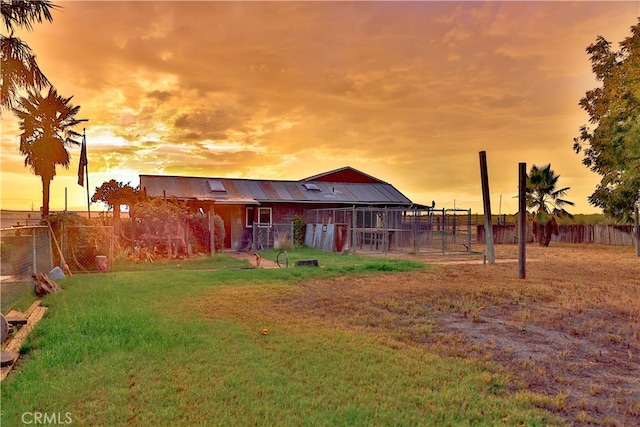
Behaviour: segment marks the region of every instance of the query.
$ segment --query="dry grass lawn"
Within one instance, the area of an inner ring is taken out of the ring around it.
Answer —
[[[640,258],[636,258],[634,247],[552,244],[548,249],[532,245],[527,247],[527,279],[518,279],[517,245],[496,246],[497,264],[482,265],[482,255],[461,256],[453,258],[440,255],[420,255],[412,257],[440,263],[424,271],[361,278],[346,277],[329,281],[317,280],[305,284],[299,292],[281,299],[277,307],[289,315],[297,311],[298,318],[330,323],[335,327],[359,328],[365,333],[384,335],[392,345],[421,346],[448,356],[477,359],[512,373],[514,389],[524,387],[554,397],[550,410],[574,423],[625,425],[640,425]]]

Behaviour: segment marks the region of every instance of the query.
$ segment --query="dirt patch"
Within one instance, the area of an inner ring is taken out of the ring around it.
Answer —
[[[258,268],[280,268],[277,263],[271,260],[265,258],[261,256],[257,259],[256,255],[251,252],[239,252],[235,251],[227,253],[235,258],[246,260],[252,266]]]
[[[300,293],[281,301],[281,307],[330,322],[386,336],[400,345],[420,346],[447,356],[471,358],[509,372],[513,379],[513,391],[524,388],[549,396],[555,404],[543,406],[568,420],[569,424],[640,425],[640,261],[632,248],[589,245],[561,245],[552,243],[550,248],[527,247],[527,279],[518,279],[517,246],[498,246],[495,253],[498,260],[513,260],[489,265],[478,263],[478,255],[459,259],[421,256],[425,261],[434,263],[434,267],[423,271],[363,278],[348,277],[307,282]]]

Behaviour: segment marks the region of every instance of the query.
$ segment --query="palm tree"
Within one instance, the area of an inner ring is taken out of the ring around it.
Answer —
[[[0,34],[0,69],[1,73],[0,98],[0,115],[3,109],[12,109],[18,95],[18,91],[22,89],[40,90],[50,83],[38,67],[35,56],[28,45],[13,35],[17,26],[32,32],[34,22],[40,23],[44,20],[52,22],[51,10],[59,8],[48,0],[0,0],[0,7],[5,28],[9,31],[9,36]]]
[[[55,88],[50,87],[47,97],[43,97],[40,92],[29,92],[28,98],[20,98],[17,107],[13,109],[19,120],[22,133],[20,137],[20,153],[25,155],[25,166],[29,166],[35,174],[41,177],[43,188],[43,218],[49,214],[49,197],[50,183],[56,174],[56,166],[61,165],[68,168],[70,163],[70,157],[67,147],[71,144],[80,145],[78,139],[80,134],[70,129],[81,121],[75,118],[81,106],[74,106],[69,103],[72,97],[66,98],[59,96]]]
[[[533,164],[527,179],[526,199],[528,209],[533,209],[533,232],[541,246],[548,246],[551,239],[552,234],[558,235],[558,231],[556,218],[566,217],[573,218],[573,215],[568,212],[564,209],[565,204],[573,206],[573,202],[563,199],[569,187],[556,189],[556,185],[560,176],[555,174],[550,164],[540,168]]]

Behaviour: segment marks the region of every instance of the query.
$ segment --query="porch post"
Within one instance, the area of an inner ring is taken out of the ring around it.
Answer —
[[[352,253],[356,254],[357,238],[357,214],[356,207],[357,206],[353,205],[352,210],[352,236],[351,249]]]
[[[215,213],[214,208],[214,204],[212,201],[209,206],[208,213],[209,222],[210,240],[210,256],[214,256],[216,252],[215,245],[215,224],[214,217]]]

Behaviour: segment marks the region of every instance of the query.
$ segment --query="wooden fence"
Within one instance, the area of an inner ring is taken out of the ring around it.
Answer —
[[[630,225],[581,224],[562,224],[558,226],[559,232],[557,236],[552,236],[552,241],[566,243],[589,243],[606,245],[625,246],[631,246],[635,245],[634,236],[634,227]],[[516,244],[518,237],[516,224],[509,223],[500,225],[492,225],[495,244]],[[482,244],[486,243],[484,224],[477,225],[477,242]],[[527,242],[532,243],[534,240],[531,224],[527,224]]]

